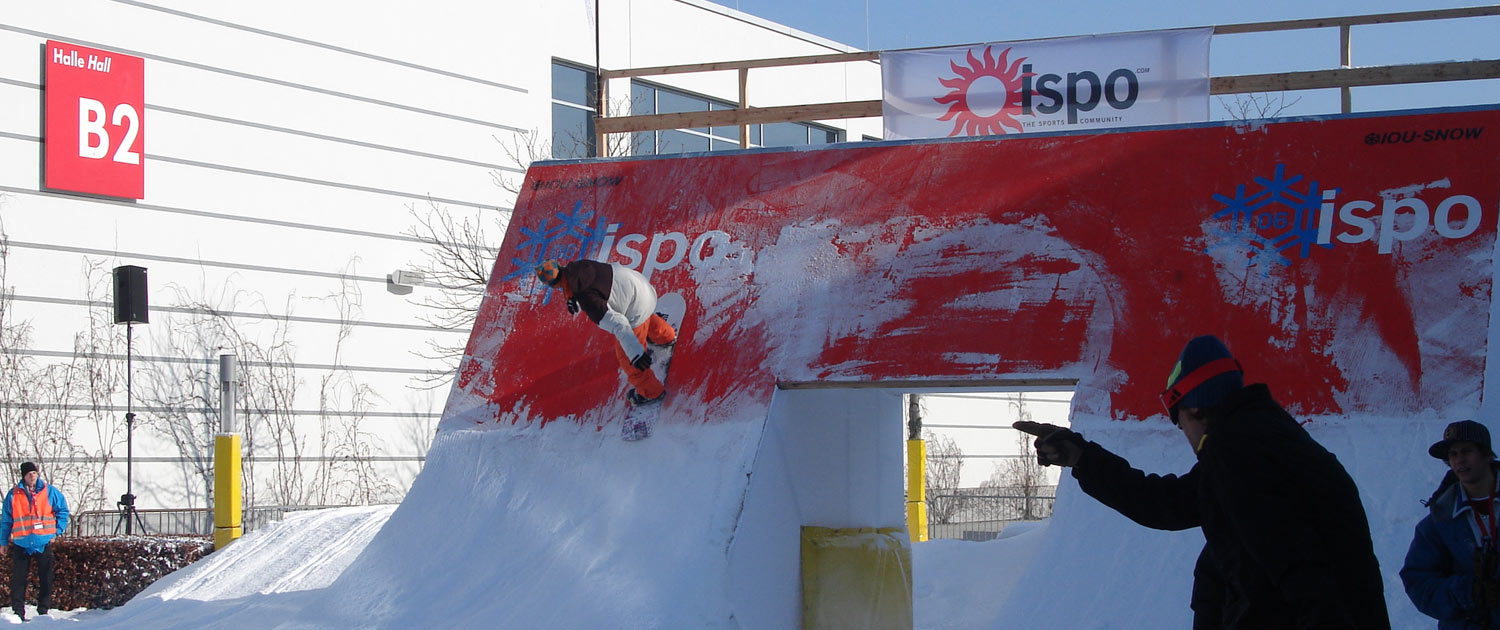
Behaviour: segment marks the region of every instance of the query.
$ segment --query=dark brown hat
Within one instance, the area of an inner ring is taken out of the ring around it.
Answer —
[[[1463,420],[1448,424],[1443,433],[1443,439],[1430,447],[1428,453],[1438,459],[1446,461],[1449,447],[1456,442],[1473,442],[1493,458],[1494,453],[1491,447],[1491,439],[1489,431],[1483,424],[1470,420]]]

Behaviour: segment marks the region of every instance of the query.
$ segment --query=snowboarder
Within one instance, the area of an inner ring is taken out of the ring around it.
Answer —
[[[6,495],[0,510],[0,530],[5,532],[8,541],[3,551],[11,560],[10,600],[13,611],[21,621],[25,621],[24,599],[30,566],[35,563],[40,586],[37,599],[37,614],[45,616],[50,611],[54,576],[54,557],[50,542],[67,527],[70,512],[63,494],[54,486],[40,480],[37,465],[31,462],[25,462],[20,466],[21,480]]]
[[[1438,629],[1500,629],[1500,560],[1497,556],[1497,530],[1500,526],[1500,513],[1496,512],[1497,476],[1500,462],[1496,462],[1488,429],[1477,421],[1465,420],[1449,424],[1444,431],[1442,440],[1430,446],[1428,454],[1445,462],[1449,469],[1433,495],[1425,503],[1430,512],[1417,525],[1400,576],[1408,596],[1419,611],[1438,620]]]
[[[1340,463],[1275,402],[1265,384],[1243,385],[1241,366],[1217,337],[1203,335],[1186,343],[1161,398],[1169,419],[1181,430],[1199,460],[1185,475],[1146,475],[1123,459],[1065,427],[1022,421],[1013,426],[1034,436],[1039,463],[1067,466],[1086,493],[1141,525],[1166,531],[1201,527],[1206,543],[1196,563],[1191,601],[1195,629],[1303,628],[1372,630],[1390,628],[1380,572],[1357,487]]]
[[[665,396],[665,387],[651,369],[653,354],[647,343],[666,348],[676,343],[677,333],[656,311],[657,292],[640,273],[621,265],[582,259],[564,265],[555,260],[548,260],[535,267],[535,274],[544,284],[562,290],[569,314],[575,314],[581,310],[600,328],[614,335],[617,360],[631,387],[626,396],[630,403],[637,406],[658,402]]]

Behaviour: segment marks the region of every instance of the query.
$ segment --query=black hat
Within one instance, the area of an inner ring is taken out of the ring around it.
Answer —
[[[23,463],[20,467],[20,473],[23,477],[28,473],[37,471],[38,467],[32,462],[27,461]]]
[[[1178,360],[1169,376],[1167,388],[1162,394],[1162,403],[1175,423],[1174,408],[1181,405],[1191,408],[1207,408],[1217,406],[1231,393],[1243,388],[1243,370],[1222,341],[1210,334],[1193,338],[1183,347]]]
[[[1433,444],[1429,449],[1429,454],[1438,459],[1446,461],[1449,447],[1455,442],[1471,442],[1479,446],[1488,454],[1493,457],[1494,453],[1491,447],[1491,439],[1489,431],[1483,424],[1470,420],[1464,420],[1451,423],[1444,430],[1442,440]]]

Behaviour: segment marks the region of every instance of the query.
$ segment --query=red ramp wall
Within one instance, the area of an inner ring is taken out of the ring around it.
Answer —
[[[1182,342],[1194,334],[1218,333],[1240,354],[1251,380],[1265,380],[1295,414],[1472,415],[1482,391],[1500,174],[1500,115],[1490,108],[1378,117],[1214,125],[1148,131],[896,144],[852,144],[817,150],[739,152],[653,159],[538,164],[529,172],[441,428],[543,425],[558,419],[600,427],[624,411],[609,337],[567,313],[528,273],[539,259],[590,256],[646,271],[661,293],[682,292],[688,303],[687,325],[672,366],[670,404],[693,422],[711,422],[747,405],[765,406],[775,380],[861,381],[1039,376],[1079,378],[1079,411],[1135,420],[1159,413],[1156,396]]]

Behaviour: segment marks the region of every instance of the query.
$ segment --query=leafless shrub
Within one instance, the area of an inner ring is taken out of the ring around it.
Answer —
[[[1229,118],[1237,120],[1248,120],[1274,118],[1279,116],[1300,102],[1301,96],[1289,99],[1285,91],[1276,93],[1256,93],[1236,94],[1228,98],[1222,96],[1216,97]]]

